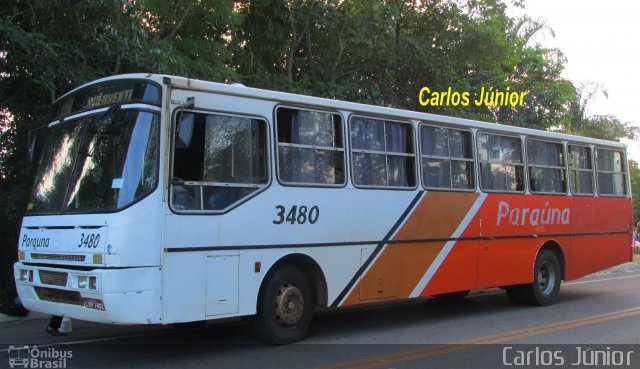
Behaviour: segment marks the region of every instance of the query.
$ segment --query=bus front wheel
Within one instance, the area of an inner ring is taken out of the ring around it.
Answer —
[[[506,287],[507,296],[513,301],[520,304],[543,306],[553,304],[556,300],[559,293],[561,281],[561,269],[559,260],[556,254],[552,250],[545,249],[540,251],[536,259],[534,266],[534,278],[533,283]]]
[[[257,307],[257,315],[254,321],[254,328],[258,336],[266,342],[274,344],[286,344],[295,342],[303,339],[310,327],[313,315],[314,297],[309,280],[299,267],[288,265],[278,269],[270,276],[261,290]]]

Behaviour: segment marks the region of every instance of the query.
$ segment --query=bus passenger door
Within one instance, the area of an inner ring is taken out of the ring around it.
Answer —
[[[224,256],[207,256],[206,300],[206,316],[233,314],[238,312],[239,276],[239,256],[226,255]]]

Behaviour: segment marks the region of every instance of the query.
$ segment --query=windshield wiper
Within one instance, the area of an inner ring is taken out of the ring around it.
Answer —
[[[121,109],[121,104],[115,104],[110,107],[101,115],[93,122],[88,122],[87,130],[84,136],[83,134],[83,142],[81,142],[81,147],[86,151],[84,156],[92,157],[93,154],[93,150],[89,151],[88,142],[92,133],[99,128],[99,125],[109,117],[112,113],[117,111]],[[103,133],[104,129],[100,131],[97,131],[96,134],[100,134]]]
[[[121,104],[115,104],[108,108],[93,124],[98,124],[100,123],[113,112],[121,109]]]

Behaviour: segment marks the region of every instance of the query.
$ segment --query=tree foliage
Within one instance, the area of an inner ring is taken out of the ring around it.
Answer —
[[[239,12],[245,16],[234,38],[234,63],[245,84],[355,101],[539,128],[548,128],[557,124],[566,114],[567,104],[573,97],[575,90],[571,83],[560,78],[565,57],[557,50],[550,50],[528,42],[532,35],[546,28],[531,18],[513,19],[506,15],[506,4],[496,0],[468,1],[282,1],[261,1],[243,2]],[[436,91],[445,91],[449,86],[459,91],[477,91],[481,85],[505,91],[506,87],[530,92],[525,106],[517,108],[509,107],[420,107],[417,97],[418,91],[425,85]]]
[[[0,229],[0,298],[12,291],[11,265],[15,261],[20,222],[32,184],[32,170],[27,153],[29,131],[48,122],[50,104],[62,94],[83,83],[112,74],[135,72],[171,73],[221,81],[235,77],[235,71],[227,65],[231,58],[230,37],[242,16],[234,10],[234,2],[222,0],[177,1],[98,0],[74,1],[70,0],[34,1],[9,0],[0,10],[0,202],[0,216],[3,225]]]
[[[31,188],[32,172],[27,153],[29,130],[47,122],[50,104],[63,93],[90,80],[114,74],[134,72],[157,72],[225,82],[241,82],[251,86],[436,113],[542,129],[553,129],[613,139],[631,135],[632,129],[611,116],[585,117],[582,91],[560,76],[566,60],[559,50],[548,49],[532,42],[532,36],[539,32],[551,32],[544,23],[528,17],[514,18],[507,14],[505,0],[99,0],[74,1],[70,0],[33,1],[8,0],[0,10],[0,202],[0,216],[3,226],[0,230],[0,291],[11,292],[10,267],[15,258],[20,221]],[[418,102],[418,93],[424,85],[441,92],[450,87],[458,91],[477,91],[481,86],[529,92],[523,106],[421,107]],[[522,6],[522,1],[512,1],[515,6]]]
[[[560,130],[571,134],[610,140],[618,140],[622,138],[627,138],[631,140],[640,140],[640,128],[629,123],[623,123],[616,117],[612,115],[588,115],[587,110],[590,102],[601,94],[605,97],[608,97],[608,92],[600,85],[596,83],[583,83],[577,89],[573,99],[569,101],[567,119],[564,120],[564,125],[559,127]]]

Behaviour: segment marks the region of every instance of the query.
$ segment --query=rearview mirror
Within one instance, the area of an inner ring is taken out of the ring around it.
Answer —
[[[38,160],[37,156],[41,155],[40,149],[42,148],[38,145],[39,141],[38,137],[43,135],[47,127],[48,126],[41,126],[36,128],[29,130],[28,135],[28,157],[31,163],[33,163]],[[43,138],[45,137],[40,137]]]
[[[176,148],[180,149],[184,149],[189,148],[193,132],[194,120],[194,113],[184,113],[180,115],[180,120],[177,125],[176,144]]]
[[[30,133],[29,141],[28,154],[30,162],[33,163],[34,159],[35,150],[36,146],[37,136],[35,135],[31,135]]]

